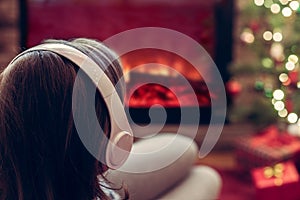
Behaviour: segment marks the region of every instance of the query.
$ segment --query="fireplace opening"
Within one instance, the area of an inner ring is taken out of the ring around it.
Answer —
[[[209,91],[205,82],[202,76],[211,76],[205,72],[201,75],[197,70],[196,67],[180,56],[174,53],[158,49],[146,48],[148,49],[140,49],[124,54],[121,58],[121,60],[124,70],[126,86],[125,104],[129,109],[132,120],[136,123],[150,123],[149,111],[150,107],[152,110],[164,108],[167,115],[167,123],[177,123],[182,121],[189,122],[189,120],[180,118],[182,110],[187,111],[200,107],[201,109],[202,118],[201,122],[209,122],[211,101],[211,98],[217,98],[217,95]],[[155,118],[150,122],[155,122]]]
[[[147,49],[135,50],[123,55],[121,61],[123,65],[127,89],[125,99],[126,106],[133,108],[148,108],[157,104],[167,108],[186,107],[196,107],[194,106],[206,107],[210,106],[211,99],[209,99],[215,95],[210,94],[206,85],[201,75],[192,64],[191,64],[183,58],[173,53],[167,51],[156,49],[151,49]],[[193,96],[196,96],[197,102],[193,101]],[[210,76],[207,73],[206,76]]]

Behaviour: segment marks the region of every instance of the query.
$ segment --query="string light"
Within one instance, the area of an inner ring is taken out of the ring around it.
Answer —
[[[290,71],[294,70],[295,68],[295,64],[292,62],[288,61],[285,65],[285,68]]]
[[[273,43],[271,46],[270,51],[270,55],[274,58],[279,61],[283,61],[284,60],[284,56],[283,53],[284,49],[281,43]]]
[[[287,121],[290,123],[294,123],[298,120],[300,125],[300,119],[299,119],[297,114],[295,113],[288,113],[287,109],[285,107],[285,103],[281,100],[283,100],[285,96],[284,92],[280,89],[277,89],[273,91],[273,94],[272,103],[274,107],[274,109],[278,111],[278,113],[277,113],[279,117],[283,118],[287,117]]]
[[[287,5],[289,1],[290,0],[279,0],[282,5]]]
[[[266,41],[275,41],[271,43],[270,52],[270,58],[266,57],[261,60],[262,66],[266,68],[270,68],[274,66],[276,62],[285,62],[284,66],[286,70],[290,71],[294,71],[299,65],[299,60],[298,56],[293,54],[289,55],[287,61],[285,55],[285,49],[282,42],[284,38],[281,30],[277,29],[272,31],[267,30],[263,32],[263,39]],[[290,123],[293,124],[298,122],[300,128],[300,119],[297,114],[293,112],[289,112],[286,108],[285,102],[283,101],[285,98],[285,92],[281,89],[275,89],[271,88],[267,89],[266,84],[264,87],[265,95],[267,90],[269,91],[267,97],[271,98],[271,101],[274,107],[277,112],[279,117],[284,118]],[[274,0],[254,0],[255,6],[263,6],[270,9],[273,14],[277,14],[281,12],[283,16],[287,18],[292,16],[294,11],[300,12],[300,3],[296,0],[279,0],[279,2]],[[241,38],[244,42],[249,43],[254,43],[255,37],[251,29],[250,30],[246,30],[241,34]],[[283,86],[287,86],[292,83],[293,78],[294,77],[290,78],[288,73],[282,73],[279,74],[278,78]],[[300,81],[297,81],[296,87],[300,89]],[[295,53],[296,51],[291,50]]]
[[[300,120],[297,114],[293,112],[289,113],[289,112],[285,107],[285,103],[282,101],[285,97],[285,92],[280,89],[275,89],[273,93],[272,103],[274,107],[274,109],[278,111],[278,116],[282,118],[286,118],[289,123],[292,124],[298,122],[300,127]],[[295,0],[279,0],[282,5],[290,4],[281,10],[280,4],[273,3],[270,8],[271,12],[274,14],[281,12],[284,17],[290,17],[293,13],[293,11],[297,11],[300,6],[299,2]],[[265,31],[263,34],[263,39],[266,41],[271,41],[272,39],[276,42],[280,42],[283,40],[283,36],[280,30],[278,31],[273,31],[273,33],[270,31]],[[299,60],[298,55],[290,54],[285,64],[285,68],[289,71],[293,71],[299,65],[297,64]],[[278,45],[272,44],[270,52],[271,56],[276,59],[277,58],[284,57],[284,51],[282,46],[282,48]],[[280,73],[279,78],[280,82],[285,86],[287,86],[291,83],[291,79],[289,77],[287,73]],[[300,88],[300,80],[297,83],[297,88]],[[264,4],[267,7],[266,1]]]
[[[254,0],[255,5],[260,6],[264,5],[264,0]]]
[[[287,7],[286,7],[282,9],[282,13],[284,17],[290,17],[292,15],[292,11],[291,8]]]
[[[298,61],[298,57],[295,55],[293,54],[288,57],[288,61],[294,63],[295,65]]]
[[[251,30],[249,29],[245,29],[241,35],[240,37],[242,41],[247,42],[245,43],[249,43],[249,44],[254,42],[255,38]]]
[[[288,115],[288,111],[285,109],[278,111],[279,118],[280,117],[284,118]]]
[[[272,40],[273,36],[272,32],[270,31],[265,31],[263,34],[263,38],[267,41],[268,41]]]
[[[281,73],[279,76],[279,80],[283,83],[288,81],[289,79],[288,75],[285,73]]]
[[[283,37],[281,33],[279,32],[275,32],[273,35],[273,40],[277,42],[278,42],[282,41]]]
[[[298,115],[295,113],[289,113],[287,117],[288,122],[291,123],[296,123],[298,119]]]
[[[278,111],[282,110],[286,107],[285,106],[283,101],[278,101],[274,103],[274,109]]]
[[[262,58],[262,63],[263,67],[268,68],[272,68],[274,63],[273,62],[270,58],[264,58],[263,60]]]
[[[279,4],[275,4],[277,3],[273,4],[272,3],[270,10],[271,8],[271,12],[274,14],[276,14],[280,13],[281,8],[280,8]]]
[[[285,96],[283,91],[279,89],[275,90],[274,90],[273,94],[273,98],[276,100],[282,100],[284,97]]]
[[[291,1],[289,5],[292,10],[296,11],[299,7],[299,2],[297,1]]]

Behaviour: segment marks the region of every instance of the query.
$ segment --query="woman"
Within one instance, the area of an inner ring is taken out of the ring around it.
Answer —
[[[197,167],[191,171],[197,151],[196,145],[190,138],[169,134],[161,134],[152,138],[135,143],[135,153],[155,152],[149,156],[139,157],[131,156],[123,166],[132,169],[148,169],[141,174],[134,171],[107,171],[108,167],[121,166],[125,161],[131,148],[132,137],[128,123],[122,113],[112,114],[113,108],[107,103],[108,99],[113,101],[114,92],[107,92],[106,88],[116,91],[118,97],[122,101],[124,94],[124,83],[122,78],[122,70],[115,54],[109,49],[97,41],[82,38],[69,41],[57,40],[47,40],[45,45],[52,45],[64,46],[61,53],[47,48],[32,49],[18,55],[1,74],[0,79],[0,200],[31,200],[76,199],[81,200],[104,199],[120,199],[119,195],[114,191],[118,189],[123,198],[128,199],[127,190],[122,189],[122,181],[127,185],[132,199],[156,199],[160,197],[170,199],[216,199],[221,185],[220,178],[216,172],[206,167]],[[98,71],[94,68],[91,73],[80,73],[84,67],[89,71],[88,67],[93,65],[103,70],[110,84],[103,83],[104,90],[95,90],[94,105],[92,109],[96,111],[96,118],[91,114],[89,90],[91,86],[98,87]],[[161,169],[156,169],[156,165],[170,159],[174,161],[167,166],[163,165]],[[93,136],[88,148],[82,137],[82,130],[84,136]],[[76,123],[77,119],[85,121],[83,130]],[[181,148],[185,150],[180,158],[176,154]],[[95,123],[100,124],[103,134],[100,134]],[[122,108],[122,104],[114,102],[113,107]],[[172,186],[176,186],[173,191],[166,193]],[[127,151],[120,151],[113,144]],[[87,63],[79,62],[83,57]],[[173,145],[164,146],[174,140]],[[184,180],[181,188],[178,182]],[[90,148],[95,149],[94,155]],[[106,172],[106,178],[102,175]],[[74,55],[69,58],[70,53]]]
[[[72,112],[72,93],[74,83],[79,67],[64,57],[50,51],[36,50],[20,56],[1,74],[0,97],[0,184],[0,199],[93,199],[97,197],[101,199],[108,199],[107,195],[103,192],[105,185],[99,188],[99,179],[96,175],[100,175],[108,168],[90,154],[80,140],[74,122]],[[76,39],[71,41],[61,41],[49,40],[45,43],[63,43],[79,50],[88,56],[101,67],[105,67],[104,71],[114,85],[122,78],[122,70],[114,53],[103,45],[96,41],[87,39]],[[109,134],[109,118],[107,109],[101,96],[97,90],[95,103],[97,118],[105,134]],[[83,91],[80,95],[84,98],[86,88],[89,83],[82,77],[79,91]],[[104,139],[101,144],[97,144],[100,152],[104,152],[107,144]],[[109,67],[103,65],[104,56],[112,61]],[[86,126],[86,133],[95,132],[94,127]],[[117,88],[118,95],[123,98],[123,88]],[[79,109],[84,110],[86,104],[82,104]]]

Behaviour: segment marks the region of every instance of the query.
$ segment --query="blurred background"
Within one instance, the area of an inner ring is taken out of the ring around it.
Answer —
[[[104,40],[120,31],[146,26],[164,27],[179,31],[189,36],[201,44],[216,63],[226,88],[228,110],[224,129],[215,149],[205,159],[199,159],[198,164],[207,164],[219,170],[225,183],[220,199],[264,199],[258,184],[275,177],[267,175],[257,178],[255,169],[274,165],[282,162],[291,176],[297,180],[291,189],[274,189],[283,195],[289,192],[299,196],[295,191],[299,191],[298,172],[289,171],[291,164],[286,162],[292,162],[292,166],[299,167],[297,163],[300,150],[300,103],[299,57],[300,53],[300,12],[298,0],[214,0],[210,1],[192,0],[185,1],[155,0],[102,0],[62,0],[0,0],[0,66],[2,70],[17,53],[48,38],[66,39],[76,37],[88,37]],[[127,105],[134,116],[134,122],[149,124],[148,109],[155,104],[161,104],[167,108],[168,120],[163,131],[176,131],[180,122],[180,112],[177,98],[184,98],[184,109],[200,108],[203,117],[196,125],[186,122],[185,126],[198,126],[199,130],[195,140],[201,146],[211,115],[210,104],[211,98],[218,98],[218,90],[209,93],[202,77],[211,75],[197,73],[192,65],[182,58],[169,52],[147,49],[147,50],[130,52],[121,58],[125,71],[129,71],[136,66],[151,62],[160,63],[171,67],[182,73],[192,86],[197,96],[197,103],[189,103],[190,97],[176,75],[169,71],[155,67],[145,68],[130,74],[126,78],[127,83],[131,88],[143,80],[166,80],[174,86],[168,88],[155,84],[149,84],[139,88],[127,100]],[[285,174],[281,172],[280,179],[284,186]],[[286,195],[282,199],[293,199],[293,197]],[[273,188],[272,184],[267,187]],[[263,173],[265,168],[261,168]]]

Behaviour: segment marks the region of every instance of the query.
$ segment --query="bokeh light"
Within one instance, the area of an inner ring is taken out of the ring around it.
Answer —
[[[274,109],[278,111],[282,110],[286,107],[285,106],[283,101],[278,101],[274,103]]]
[[[288,59],[289,62],[293,62],[295,65],[298,61],[298,56],[297,56],[293,54],[289,56]]]
[[[271,8],[271,12],[274,14],[276,14],[280,13],[281,8],[280,8],[279,4],[272,4],[270,10]]]
[[[273,40],[277,42],[283,41],[282,40],[283,38],[282,33],[278,32],[275,32],[273,35]]]
[[[295,64],[292,62],[288,61],[285,65],[285,68],[290,71],[294,70],[295,68]]]
[[[268,68],[272,68],[274,64],[272,60],[273,59],[268,58],[264,58],[263,60],[262,58],[262,63],[263,67]]]
[[[264,5],[264,0],[254,0],[255,5],[260,6]]]
[[[296,123],[298,119],[298,115],[295,113],[290,113],[289,115],[288,113],[287,119],[289,123]]]
[[[287,5],[289,1],[290,0],[279,0],[282,5]]]
[[[247,29],[245,29],[241,35],[240,38],[241,40],[247,43],[249,43],[249,44],[254,42],[255,38],[251,30]]]
[[[283,83],[288,81],[289,79],[288,75],[285,73],[281,73],[279,76],[279,80]]]
[[[287,116],[288,114],[288,113],[287,109],[285,109],[278,111],[279,118],[280,117],[282,117],[283,118]]]
[[[299,6],[299,2],[297,1],[291,1],[289,5],[291,9],[295,11],[298,10]]]
[[[263,38],[267,41],[268,41],[272,40],[273,36],[272,32],[270,31],[265,31],[263,34]]]
[[[276,100],[282,100],[284,97],[285,96],[283,91],[279,89],[278,89],[274,91],[273,94],[273,98]]]
[[[286,7],[282,9],[282,13],[284,17],[290,17],[292,15],[292,11],[291,8],[287,7]]]

